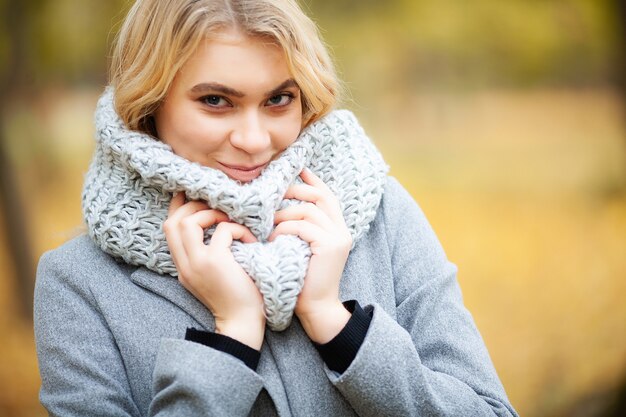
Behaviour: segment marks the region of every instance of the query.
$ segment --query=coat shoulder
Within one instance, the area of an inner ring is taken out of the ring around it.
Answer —
[[[58,247],[43,254],[39,260],[37,271],[37,281],[48,280],[56,278],[65,281],[73,281],[79,278],[81,283],[85,284],[92,279],[96,279],[103,276],[109,275],[123,266],[111,256],[107,254],[98,247],[88,235],[83,234],[68,241]]]

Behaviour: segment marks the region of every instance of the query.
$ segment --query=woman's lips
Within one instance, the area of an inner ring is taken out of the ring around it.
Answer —
[[[243,182],[248,182],[258,177],[269,162],[265,163],[261,165],[253,166],[245,166],[231,165],[218,162],[220,166],[220,170],[227,174],[231,178]]]

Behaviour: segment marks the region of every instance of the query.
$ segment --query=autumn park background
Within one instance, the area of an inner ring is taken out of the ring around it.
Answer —
[[[436,231],[450,259],[457,264],[466,305],[473,314],[511,400],[523,417],[604,417],[625,415],[626,381],[626,11],[621,0],[303,0],[304,6],[321,26],[348,91],[342,105],[354,111],[391,166],[391,171],[418,201]],[[81,232],[80,196],[82,181],[94,145],[92,117],[98,95],[105,85],[109,46],[130,2],[125,0],[0,0],[0,359],[0,416],[45,416],[37,400],[39,381],[32,328],[32,289],[38,256]]]

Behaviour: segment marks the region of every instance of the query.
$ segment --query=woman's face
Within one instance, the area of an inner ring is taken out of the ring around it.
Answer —
[[[155,121],[158,137],[171,146],[175,153],[191,161],[220,170],[236,181],[247,182],[258,177],[267,164],[296,140],[302,128],[302,110],[300,90],[289,71],[283,51],[280,47],[262,39],[244,36],[235,31],[222,31],[220,35],[204,41],[185,64],[175,78],[165,99],[155,114]]]

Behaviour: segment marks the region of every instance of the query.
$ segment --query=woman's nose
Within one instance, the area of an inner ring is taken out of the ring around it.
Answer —
[[[255,112],[247,112],[232,132],[230,141],[233,146],[250,154],[259,153],[266,150],[271,145],[271,138],[268,129],[264,125],[261,115]]]

